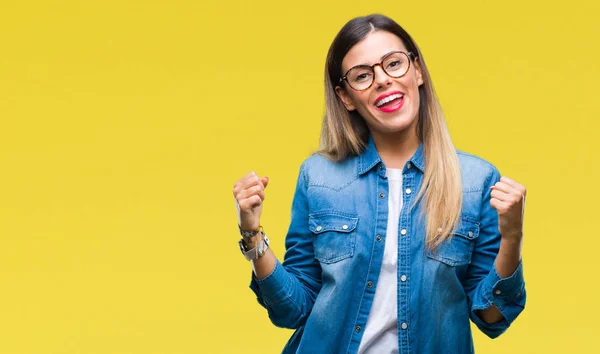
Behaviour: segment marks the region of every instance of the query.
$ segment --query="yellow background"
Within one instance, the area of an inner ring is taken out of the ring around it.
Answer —
[[[270,177],[263,221],[275,251],[281,258],[298,166],[317,146],[323,106],[323,70],[326,51],[341,25],[354,16],[380,11],[397,20],[418,41],[432,75],[456,146],[493,162],[501,171],[529,187],[524,257],[528,295],[527,308],[505,335],[492,341],[476,331],[474,337],[478,353],[593,353],[598,346],[598,210],[600,170],[595,155],[600,147],[598,95],[599,69],[598,41],[600,8],[597,1],[377,1],[307,1],[301,4],[276,1],[1,1],[0,14],[0,353],[277,353],[292,332],[273,327],[248,288],[250,266],[240,255],[231,185],[250,169]]]

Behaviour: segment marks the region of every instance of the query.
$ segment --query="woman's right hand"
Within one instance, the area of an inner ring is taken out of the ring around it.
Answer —
[[[268,183],[268,177],[264,177],[260,178],[255,172],[250,172],[244,176],[234,184],[233,193],[239,208],[240,226],[242,230],[257,230],[260,225],[260,217],[262,210],[262,202],[264,201],[265,197],[264,191]]]

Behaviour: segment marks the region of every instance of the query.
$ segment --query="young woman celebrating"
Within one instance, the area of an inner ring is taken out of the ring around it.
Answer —
[[[233,192],[239,207],[242,254],[254,264],[251,288],[275,325],[296,330],[284,349],[285,353],[470,353],[474,351],[469,319],[488,336],[494,338],[504,332],[524,308],[526,296],[521,261],[525,187],[506,177],[502,177],[494,166],[478,157],[457,151],[452,144],[422,53],[407,32],[391,19],[380,14],[352,19],[339,31],[328,52],[325,77],[326,111],[322,127],[320,151],[306,159],[301,167],[292,206],[291,224],[285,242],[287,252],[281,264],[271,250],[260,220],[268,179],[251,172],[235,183]]]

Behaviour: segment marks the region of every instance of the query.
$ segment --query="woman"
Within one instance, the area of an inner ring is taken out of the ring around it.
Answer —
[[[493,165],[477,157],[456,151],[452,143],[422,54],[412,38],[394,21],[382,15],[372,15],[353,19],[344,26],[333,41],[327,57],[325,82],[326,110],[321,137],[322,149],[302,163],[293,202],[291,224],[286,239],[286,254],[282,265],[270,249],[259,219],[269,178],[250,173],[235,183],[233,192],[239,207],[242,252],[252,261],[254,271],[251,287],[276,326],[297,329],[282,352],[291,353],[466,353],[474,351],[469,319],[489,337],[494,338],[504,332],[524,308],[526,298],[521,263],[525,187],[501,175]]]

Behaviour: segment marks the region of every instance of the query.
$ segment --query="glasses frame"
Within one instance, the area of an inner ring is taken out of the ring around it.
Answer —
[[[394,51],[389,53],[383,57],[381,62],[371,65],[358,65],[351,68],[345,73],[343,77],[340,78],[338,85],[342,84],[345,80],[350,88],[356,91],[363,91],[367,90],[372,87],[372,86],[375,81],[375,67],[379,66],[385,74],[392,78],[400,78],[407,74],[410,69],[411,63],[416,57],[413,52]],[[384,61],[390,56],[397,53],[401,53],[407,56],[409,60],[409,64],[406,72],[399,76],[393,76],[388,73],[383,66]],[[347,75],[355,68],[370,68],[373,73],[373,77],[370,85],[364,89],[359,90],[353,87],[348,81]]]

